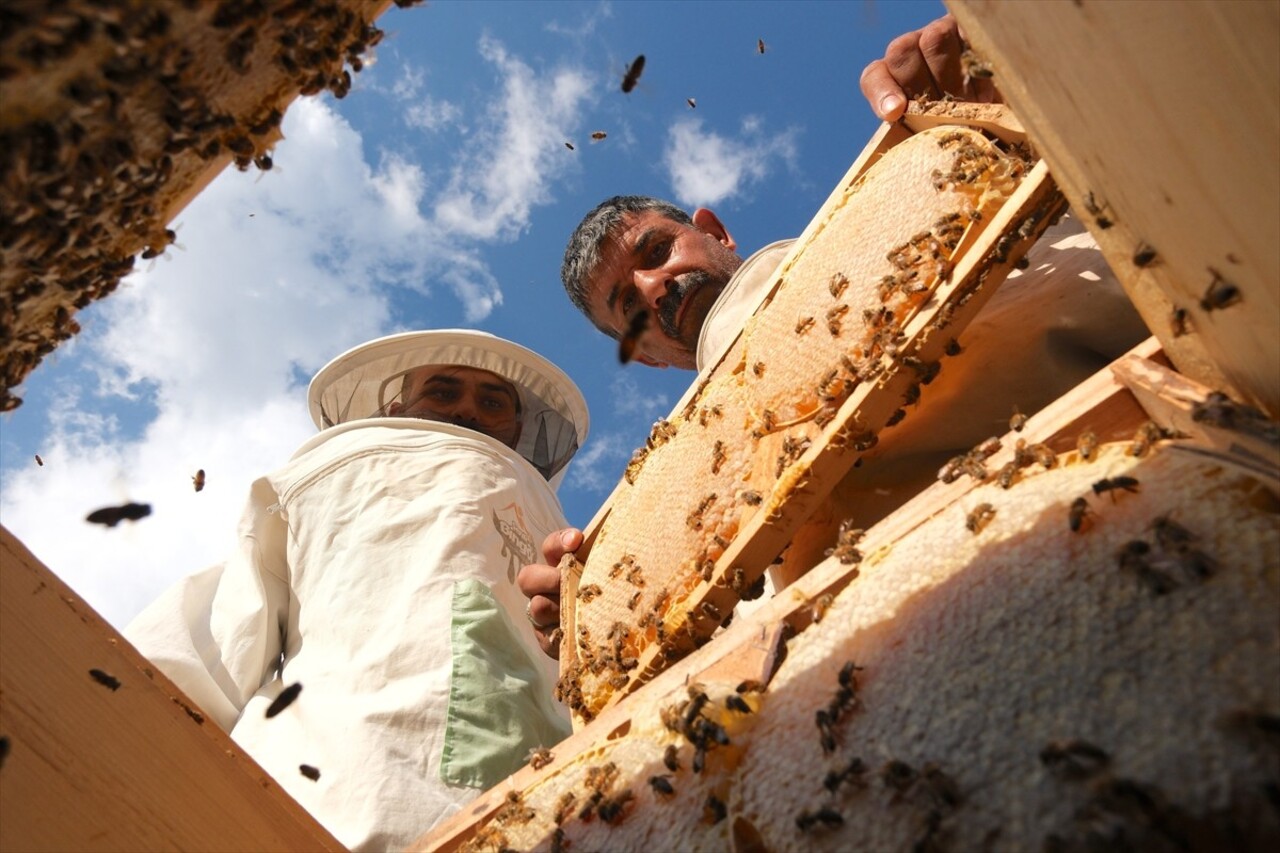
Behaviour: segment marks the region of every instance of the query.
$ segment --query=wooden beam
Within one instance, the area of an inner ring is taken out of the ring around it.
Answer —
[[[0,529],[0,735],[5,740],[0,761],[0,850],[96,851],[121,850],[341,850],[345,849],[169,681],[4,528]]]
[[[1280,5],[1274,2],[1182,2],[1174,4],[1128,2],[1012,3],[989,0],[946,0],[967,38],[994,70],[997,83],[1075,209],[1089,225],[1106,258],[1175,366],[1186,376],[1259,406],[1273,417],[1280,415],[1280,255],[1274,242],[1280,231],[1280,169],[1275,168],[1280,130]],[[1213,308],[1213,293],[1233,286],[1240,299],[1227,307]],[[1149,263],[1142,265],[1144,246],[1155,252]]]

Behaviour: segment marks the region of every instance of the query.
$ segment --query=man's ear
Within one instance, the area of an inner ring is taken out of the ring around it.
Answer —
[[[730,250],[736,250],[736,243],[730,234],[714,212],[706,208],[698,208],[692,215],[693,224],[700,230],[712,236]]]

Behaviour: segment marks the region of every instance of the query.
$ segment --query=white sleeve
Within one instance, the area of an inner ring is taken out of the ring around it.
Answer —
[[[285,562],[287,527],[274,508],[275,497],[266,479],[257,481],[241,523],[237,551],[225,562],[188,577],[165,592],[127,626],[123,634],[223,729],[230,732],[248,700],[273,676],[281,656],[289,612],[290,595]]]

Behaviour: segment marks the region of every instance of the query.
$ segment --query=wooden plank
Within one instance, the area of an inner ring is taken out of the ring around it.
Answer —
[[[0,850],[341,850],[345,849],[172,684],[6,530],[0,526],[0,731],[7,753],[0,768]]]
[[[992,65],[1000,91],[1016,112],[1074,208],[1088,223],[1106,258],[1172,362],[1185,376],[1254,404],[1275,417],[1280,415],[1280,256],[1274,244],[1280,229],[1280,170],[1275,168],[1280,132],[1280,4],[1272,2],[1186,2],[1171,4],[1127,2],[1011,3],[988,0],[946,0],[974,48]],[[1237,288],[1240,301],[1219,310],[1206,310],[1215,280]],[[1138,250],[1147,245],[1156,253],[1149,265],[1139,265]],[[1186,324],[1174,322],[1173,311],[1185,310]]]

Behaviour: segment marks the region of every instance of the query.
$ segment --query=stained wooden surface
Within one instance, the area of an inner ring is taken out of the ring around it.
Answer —
[[[997,86],[1015,111],[1074,208],[1088,224],[1118,278],[1179,372],[1209,387],[1229,391],[1275,416],[1280,415],[1280,223],[1280,49],[1280,4],[1273,2],[1097,2],[1012,3],[993,0],[946,0],[973,47],[992,65]],[[1216,279],[1239,290],[1236,304],[1206,311]],[[1148,264],[1140,266],[1144,246],[1156,253]],[[1178,309],[1186,312],[1185,322],[1174,321]]]
[[[295,802],[224,733],[185,698],[183,694],[5,529],[0,527],[0,731],[6,753],[0,763],[0,851],[209,850],[341,850],[345,849]]]

